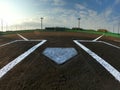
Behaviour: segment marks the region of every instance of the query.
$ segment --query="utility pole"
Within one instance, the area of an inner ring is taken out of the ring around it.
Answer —
[[[80,18],[78,18],[78,27],[80,30]]]
[[[120,33],[120,20],[118,23],[118,36]]]
[[[41,17],[41,31],[43,28],[43,17]]]
[[[114,24],[113,26],[113,34],[114,32]]]
[[[1,19],[1,31],[3,31],[3,19]]]
[[[8,31],[8,24],[6,22],[6,31]]]

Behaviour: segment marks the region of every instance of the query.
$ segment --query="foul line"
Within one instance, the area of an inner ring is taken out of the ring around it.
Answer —
[[[104,36],[104,34],[102,35],[97,38],[91,41],[96,41],[100,39],[100,38]]]
[[[28,50],[22,54],[12,61],[5,66],[1,69],[0,70],[0,78],[1,78],[9,71],[16,65],[23,60],[34,51],[40,46],[46,42],[48,40],[41,40],[43,41],[39,43]]]
[[[16,34],[23,39],[23,40],[28,41],[28,39],[19,34]]]
[[[10,42],[0,45],[0,47],[1,47],[11,44],[17,42],[17,40],[15,40]]]
[[[120,82],[120,72],[117,70],[107,62],[99,56],[89,49],[76,40],[73,40],[74,42],[75,43],[85,51],[91,56],[100,64],[112,75],[113,75],[114,78]]]

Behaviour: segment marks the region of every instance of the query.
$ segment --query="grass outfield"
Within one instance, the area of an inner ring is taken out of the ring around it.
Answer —
[[[100,32],[92,30],[70,30],[70,32],[81,32],[93,34],[104,34],[105,36],[109,36],[116,37],[120,38],[120,34],[113,33],[109,32]]]
[[[54,32],[80,32],[94,34],[104,34],[106,36],[110,36],[120,38],[120,34],[109,32],[100,32],[93,30],[74,30],[68,29],[70,30],[60,31],[51,31]],[[48,30],[43,30],[37,29],[35,30],[24,30],[14,31],[0,32],[0,35],[12,34],[19,33],[25,33],[37,31],[44,32],[48,32]]]

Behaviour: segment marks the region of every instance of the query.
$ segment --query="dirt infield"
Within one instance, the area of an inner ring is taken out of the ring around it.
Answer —
[[[120,83],[107,71],[94,59],[89,55],[81,48],[72,41],[75,40],[92,40],[98,37],[100,35],[95,35],[82,33],[62,32],[36,32],[32,33],[28,33],[20,34],[29,39],[45,39],[48,41],[47,42],[36,50],[11,70],[3,77],[0,80],[0,90],[120,90]],[[120,71],[120,62],[119,58],[120,50],[102,43],[89,43],[85,42],[87,43],[81,43],[83,44],[90,49],[103,58],[113,66],[119,71]],[[29,43],[23,42],[19,42],[17,43],[11,44],[4,47],[0,47],[0,66],[1,68],[6,64],[8,63],[16,57],[33,46],[39,42],[27,42]],[[68,61],[65,63],[61,65],[59,65],[52,61],[41,53],[48,47],[72,47],[76,49],[78,53],[78,55],[72,58]],[[104,37],[99,40],[102,40],[110,42],[115,45],[120,46],[120,42],[116,42],[113,40],[119,40],[119,38],[110,38]],[[12,41],[17,39],[22,39],[15,35],[14,37],[14,35],[10,37],[10,41],[12,37]],[[6,38],[4,42],[7,42]],[[5,43],[1,41],[0,43]]]
[[[20,39],[20,37],[19,37],[15,34],[9,34],[11,35],[6,35],[0,36],[0,45],[3,44],[4,44],[11,41]]]
[[[108,64],[109,63],[116,68],[116,69],[120,71],[120,64],[119,66],[120,61],[119,58],[120,60],[120,55],[117,54],[120,54],[120,50],[116,48],[109,46],[103,43],[101,43],[97,42],[99,43],[82,43],[89,48],[89,49],[93,51],[98,55],[104,59],[107,60]]]
[[[18,40],[18,42],[8,45],[4,46],[0,48],[0,69],[5,65],[12,61],[14,59],[18,56],[23,53],[34,45],[38,43],[39,42],[23,42],[25,41],[19,42]]]

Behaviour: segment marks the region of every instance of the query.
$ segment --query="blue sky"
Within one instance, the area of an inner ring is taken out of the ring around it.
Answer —
[[[81,19],[81,27],[83,28],[90,29],[94,29],[103,28],[108,29],[111,31],[113,31],[113,26],[116,33],[118,29],[118,25],[120,21],[120,0],[0,0],[0,17],[2,24],[3,22],[4,30],[5,30],[7,25],[7,29],[25,29],[40,28],[40,18],[43,17],[44,17],[43,22],[44,27],[50,26],[69,27],[75,27],[79,26],[77,24],[78,21],[77,18],[80,17]]]

